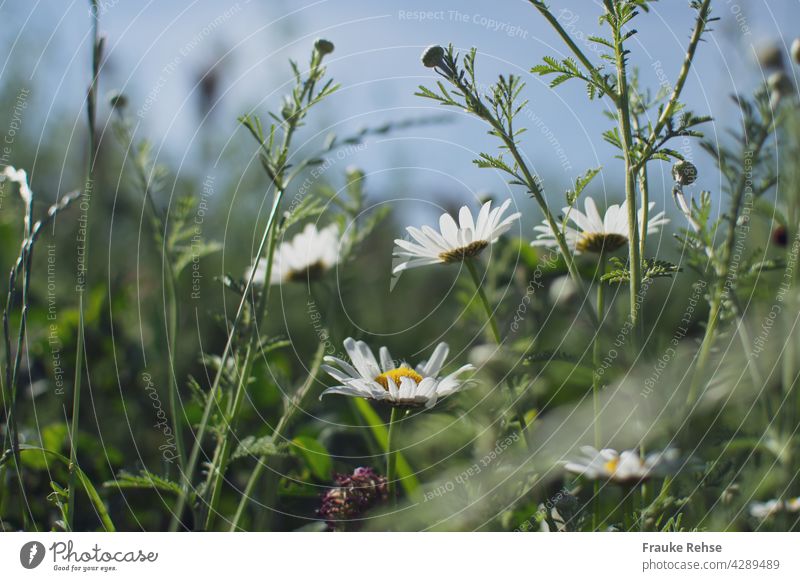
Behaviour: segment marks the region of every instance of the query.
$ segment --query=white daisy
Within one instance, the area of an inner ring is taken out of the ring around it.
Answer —
[[[327,389],[320,397],[330,394],[338,394],[389,402],[391,405],[413,407],[423,405],[427,408],[434,406],[438,399],[458,391],[465,386],[467,382],[457,378],[463,373],[474,369],[473,365],[464,365],[452,373],[443,377],[438,377],[449,352],[449,347],[444,343],[438,344],[429,360],[421,362],[414,370],[404,362],[395,362],[386,347],[381,347],[379,352],[380,364],[367,344],[348,337],[343,343],[352,364],[336,357],[326,356],[324,361],[336,365],[322,365],[323,370],[342,384]]]
[[[316,278],[337,264],[340,258],[339,251],[340,240],[338,227],[334,224],[320,230],[313,224],[309,223],[305,226],[304,230],[289,241],[281,243],[275,252],[270,280],[270,284],[279,284],[284,282],[303,281]],[[260,284],[264,279],[267,264],[265,259],[261,258],[257,263],[254,282]],[[249,277],[251,270],[245,274]]]
[[[564,213],[574,225],[564,225],[564,234],[568,246],[577,254],[585,252],[598,253],[602,251],[611,252],[624,246],[628,241],[628,217],[627,200],[620,205],[610,205],[602,218],[592,197],[587,197],[585,201],[585,213],[573,208],[562,208]],[[538,233],[537,239],[530,244],[533,246],[558,247],[556,237],[548,222],[544,222],[533,229]],[[647,234],[654,234],[658,232],[659,227],[669,222],[663,211],[647,219]],[[640,231],[643,230],[643,212],[640,208],[638,215]],[[648,206],[649,210],[654,209],[655,203],[651,202]]]
[[[395,239],[396,248],[393,256],[401,260],[393,269],[394,274],[412,268],[431,264],[459,262],[479,254],[509,229],[515,220],[522,215],[518,212],[503,218],[504,213],[512,202],[509,198],[499,208],[491,209],[492,201],[484,202],[475,220],[467,205],[459,210],[459,224],[447,212],[440,217],[440,233],[428,226],[424,226],[420,229],[413,227],[406,227],[407,232],[417,243],[401,239]]]
[[[630,484],[647,480],[652,477],[665,475],[671,471],[678,457],[678,452],[673,449],[651,454],[642,459],[638,451],[634,450],[626,450],[621,452],[611,449],[603,449],[599,451],[590,446],[585,446],[581,448],[583,458],[565,464],[565,469],[570,472],[587,477],[592,480],[609,480],[617,483]]]
[[[778,499],[772,499],[765,502],[752,502],[749,507],[749,514],[755,518],[766,519],[784,511],[791,513],[800,511],[800,497],[795,498],[791,498],[785,501]]]

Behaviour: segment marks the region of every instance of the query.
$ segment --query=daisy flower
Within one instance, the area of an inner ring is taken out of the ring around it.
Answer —
[[[562,210],[573,224],[564,226],[564,236],[569,247],[577,254],[587,252],[600,253],[601,251],[612,252],[628,244],[628,217],[627,200],[620,205],[610,205],[602,218],[594,201],[590,196],[585,199],[585,213],[579,210],[567,207]],[[533,246],[558,247],[557,239],[548,222],[544,222],[533,229],[538,233],[537,239],[530,244]],[[658,232],[659,227],[669,222],[664,213],[660,212],[647,221],[647,234],[654,234]],[[638,215],[640,231],[643,230],[643,212],[640,208]],[[654,209],[655,203],[651,202],[648,206],[649,210]]]
[[[778,499],[772,499],[765,502],[752,502],[749,507],[749,512],[752,517],[760,519],[766,519],[784,511],[791,513],[800,511],[800,497],[789,499],[785,501]]]
[[[343,344],[352,364],[336,357],[326,356],[325,361],[334,365],[322,365],[323,369],[341,384],[327,389],[320,397],[330,394],[338,394],[389,402],[393,406],[415,407],[423,405],[427,408],[433,407],[438,399],[458,391],[465,386],[467,382],[457,378],[463,373],[474,369],[473,365],[464,365],[452,373],[443,377],[438,376],[449,353],[449,347],[444,343],[438,344],[429,360],[421,362],[415,369],[404,363],[397,364],[386,347],[381,347],[379,352],[380,364],[367,344],[348,337]]]
[[[338,263],[340,258],[339,251],[340,240],[338,227],[334,224],[320,230],[313,224],[309,223],[305,226],[304,230],[289,241],[281,243],[275,252],[270,280],[270,284],[278,284],[286,282],[304,281],[317,278]],[[260,284],[264,279],[267,264],[265,258],[260,258],[257,264],[254,282]],[[247,271],[248,278],[251,271]]]
[[[426,225],[421,228],[407,227],[407,232],[416,242],[400,239],[395,240],[396,248],[393,256],[401,260],[393,269],[394,275],[410,268],[440,263],[455,263],[478,255],[510,228],[514,221],[518,220],[521,215],[518,211],[504,218],[503,215],[511,203],[509,198],[500,207],[491,209],[492,201],[484,202],[475,220],[467,205],[459,210],[459,223],[447,213],[441,215],[439,222],[440,232]]]
[[[592,480],[607,480],[622,484],[631,484],[647,480],[651,477],[665,475],[670,471],[678,456],[677,450],[671,449],[661,452],[648,454],[643,460],[637,450],[626,450],[621,452],[611,449],[597,450],[590,446],[585,446],[580,449],[584,457],[576,461],[566,463],[565,469],[570,472],[587,477]]]

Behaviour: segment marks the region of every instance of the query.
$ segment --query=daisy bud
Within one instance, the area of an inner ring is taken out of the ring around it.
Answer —
[[[672,171],[673,178],[675,182],[682,186],[690,185],[696,181],[697,175],[697,168],[691,162],[685,161],[680,161],[673,166]]]
[[[769,89],[775,94],[782,96],[790,94],[793,90],[793,86],[788,76],[782,71],[772,73],[768,78],[767,82]]]
[[[786,247],[788,242],[788,235],[786,227],[782,225],[778,225],[773,231],[771,237],[774,244],[780,247]]]
[[[783,58],[783,54],[778,46],[774,45],[769,45],[761,48],[758,52],[757,58],[759,63],[762,68],[773,69],[782,69],[784,65]]]
[[[112,91],[108,96],[108,98],[110,105],[113,109],[123,109],[127,106],[128,102],[127,97],[123,93],[116,91]]]
[[[795,63],[800,64],[800,38],[796,38],[793,42],[790,50],[791,56]]]
[[[315,41],[314,46],[315,50],[322,56],[330,54],[334,51],[334,45],[331,41],[324,39],[320,38]]]
[[[424,66],[428,68],[433,68],[442,65],[445,52],[444,48],[438,45],[431,45],[424,50],[421,59]]]
[[[387,479],[377,474],[372,468],[361,467],[355,469],[352,475],[337,475],[334,480],[337,486],[326,492],[322,499],[322,504],[318,513],[327,523],[330,529],[336,531],[344,531],[351,524],[350,529],[357,523],[347,523],[361,516],[378,503],[385,501],[388,497]]]

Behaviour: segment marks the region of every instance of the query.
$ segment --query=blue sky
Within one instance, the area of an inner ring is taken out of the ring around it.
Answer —
[[[337,44],[328,69],[343,87],[319,112],[303,137],[313,140],[319,131],[351,132],[362,126],[442,112],[442,108],[412,95],[418,84],[432,81],[432,75],[418,63],[422,47],[435,43],[479,47],[479,77],[490,83],[500,71],[521,74],[528,82],[525,151],[555,197],[567,182],[589,167],[604,165],[603,180],[594,186],[598,194],[618,201],[620,164],[599,135],[611,123],[601,115],[604,102],[587,103],[582,86],[568,83],[551,92],[542,80],[526,72],[546,54],[563,55],[563,46],[536,11],[524,0],[491,3],[465,0],[381,2],[358,0],[281,1],[237,0],[154,1],[102,0],[102,30],[108,37],[108,73],[102,89],[124,88],[148,133],[155,136],[160,153],[174,164],[196,164],[202,150],[201,141],[213,137],[213,152],[246,139],[234,120],[245,109],[275,107],[288,79],[287,57],[305,61],[313,39],[322,35]],[[69,120],[78,128],[83,121],[81,102],[88,77],[88,20],[85,0],[5,0],[0,8],[5,23],[2,44],[11,49],[0,73],[8,78],[13,69],[34,88],[33,101],[40,116],[31,115],[26,129],[45,136],[49,122]],[[472,167],[470,161],[482,150],[491,149],[483,125],[454,111],[454,124],[400,132],[338,157],[336,163],[364,166],[374,187],[388,197],[413,198],[418,191],[461,202],[485,191],[504,192],[504,181],[493,172]],[[799,0],[715,0],[715,15],[721,18],[701,48],[683,99],[698,113],[714,115],[718,123],[707,127],[710,137],[737,120],[726,96],[734,91],[751,92],[762,74],[754,64],[754,49],[770,41],[791,42],[800,13]],[[635,22],[639,33],[630,44],[643,81],[656,88],[661,70],[671,79],[677,73],[693,20],[688,1],[663,0]],[[582,36],[597,32],[597,1],[551,1],[553,8]],[[219,99],[205,121],[197,114],[197,78],[215,62],[219,73]],[[669,191],[668,166],[653,166],[654,179],[663,181],[663,196]],[[716,183],[712,172],[705,170],[699,184],[714,190]],[[709,162],[694,145],[689,152],[703,170]]]

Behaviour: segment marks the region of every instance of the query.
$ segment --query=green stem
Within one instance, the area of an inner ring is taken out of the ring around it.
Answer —
[[[76,508],[76,490],[79,470],[77,455],[78,451],[79,421],[83,366],[87,363],[84,352],[85,332],[85,315],[84,296],[86,279],[78,290],[78,325],[75,370],[74,376],[72,416],[69,431],[70,452],[66,524],[67,530],[73,531]],[[97,155],[99,148],[96,131],[97,87],[102,56],[103,42],[99,35],[99,13],[96,0],[91,0],[92,34],[92,78],[87,96],[88,137],[89,149],[87,180],[85,193],[92,192],[95,184]],[[88,263],[89,251],[89,233],[88,228],[84,240],[84,260]]]
[[[602,444],[600,424],[599,394],[601,387],[600,375],[598,371],[601,364],[601,327],[599,327],[595,333],[593,343],[593,382],[592,386],[593,396],[594,424],[594,447],[599,450]],[[599,271],[597,285],[597,311],[602,326],[604,308],[604,284],[600,277],[605,273],[606,263],[606,259],[605,252],[601,252],[599,262]]]
[[[612,26],[614,41],[618,92],[617,111],[625,168],[625,191],[628,214],[630,290],[630,320],[632,328],[632,336],[635,346],[639,343],[641,321],[639,312],[642,277],[640,250],[639,228],[637,212],[636,179],[637,170],[634,166],[633,149],[633,139],[626,65],[626,55],[621,28],[616,22],[618,16],[611,0],[606,0],[605,4]]]
[[[389,496],[392,502],[396,502],[396,465],[397,459],[394,440],[395,434],[395,426],[400,414],[400,408],[396,407],[392,407],[389,423],[386,456],[386,476],[388,484],[388,490]]]
[[[482,281],[475,264],[475,259],[468,258],[464,261],[472,278],[489,323],[492,335],[497,344],[501,344],[502,340],[493,310],[483,288]]]
[[[502,338],[490,303],[483,289],[482,280],[475,264],[475,259],[465,259],[465,261],[485,312],[495,341],[499,346],[502,342]],[[507,382],[512,398],[511,404],[514,415],[520,426],[520,430],[527,445],[527,423],[523,412],[519,410],[516,401],[517,396],[511,383]]]
[[[555,17],[543,1],[539,0],[529,0],[534,7],[539,11],[553,28],[563,41],[588,71],[596,84],[607,94],[613,96],[614,92],[600,73],[596,66],[592,63],[567,32],[560,23],[557,17]]]
[[[639,165],[643,166],[653,153],[653,149],[660,134],[675,111],[681,93],[688,77],[699,42],[705,29],[711,6],[711,0],[704,0],[698,11],[695,27],[691,36],[685,57],[668,101],[646,141],[646,146],[644,154]]]
[[[287,403],[287,407],[275,428],[273,435],[273,440],[276,444],[287,435],[298,410],[305,409],[321,366],[325,352],[325,343],[320,343],[314,356],[313,362],[306,380],[292,399]],[[259,459],[249,478],[240,500],[229,530],[233,532],[239,529],[239,523],[250,500],[255,486],[267,464],[272,462],[272,458],[265,455]],[[266,486],[269,493],[274,494],[275,486]]]
[[[208,473],[207,488],[210,492],[204,526],[204,530],[211,530],[216,513],[216,509],[221,493],[222,486],[232,450],[232,437],[235,432],[246,390],[259,340],[258,322],[265,321],[271,287],[270,283],[275,249],[277,242],[277,226],[275,219],[280,203],[281,196],[276,195],[268,222],[272,224],[266,256],[267,265],[262,283],[262,291],[259,297],[255,317],[256,324],[252,329],[244,360],[234,396],[227,412],[224,428],[211,468]],[[260,260],[261,254],[257,254],[256,261]],[[251,277],[256,272],[254,267]]]

